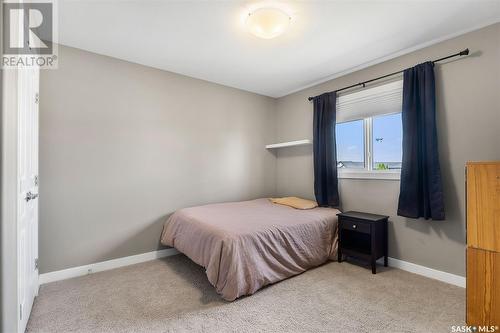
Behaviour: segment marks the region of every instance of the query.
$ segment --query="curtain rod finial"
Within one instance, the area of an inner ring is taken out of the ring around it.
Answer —
[[[463,55],[469,55],[469,49],[468,48],[460,52],[461,57]]]

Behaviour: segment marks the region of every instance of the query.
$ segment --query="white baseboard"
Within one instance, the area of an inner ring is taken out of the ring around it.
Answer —
[[[92,264],[69,268],[67,269],[41,274],[39,276],[39,285],[52,282],[90,274],[139,263],[174,255],[179,253],[176,249],[172,248],[165,249],[131,256],[109,260]]]
[[[39,276],[39,285],[52,282],[90,274],[148,261],[164,257],[175,255],[179,253],[176,249],[171,248],[161,250],[105,261],[87,265],[70,268],[58,271],[41,274]],[[401,260],[389,257],[388,262],[390,267],[396,268],[437,280],[454,285],[465,288],[466,282],[466,278],[461,276],[437,270],[416,264]],[[382,259],[377,262],[383,263]]]
[[[450,284],[465,288],[466,284],[466,278],[462,276],[457,275],[441,271],[423,266],[409,262],[389,257],[388,260],[388,265],[391,267],[396,268],[413,273],[423,276],[441,281]],[[377,262],[383,263],[383,258]]]

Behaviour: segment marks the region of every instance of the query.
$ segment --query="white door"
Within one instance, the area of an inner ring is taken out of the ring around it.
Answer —
[[[18,104],[19,108],[18,119],[18,217],[18,286],[20,331],[24,333],[35,297],[38,293],[38,162],[38,106],[39,72],[38,68],[19,69],[18,84]]]

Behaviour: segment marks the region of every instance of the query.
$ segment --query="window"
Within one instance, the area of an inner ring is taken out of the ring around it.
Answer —
[[[372,118],[372,130],[373,136],[372,140],[373,148],[373,170],[396,170],[401,169],[402,153],[402,124],[401,113],[378,116]]]
[[[402,121],[401,117],[402,95],[402,80],[388,84],[338,97],[336,133],[337,153],[337,167],[339,171],[339,178],[364,178],[387,179],[399,179],[402,157]]]
[[[365,169],[364,128],[363,120],[357,120],[337,124],[336,127],[337,155],[337,168],[358,169]]]

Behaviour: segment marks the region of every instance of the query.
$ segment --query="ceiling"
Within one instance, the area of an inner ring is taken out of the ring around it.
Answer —
[[[474,0],[422,1],[288,1],[278,3],[292,12],[292,23],[285,35],[269,40],[260,39],[245,31],[241,15],[258,2],[228,1],[87,1],[59,0],[59,42],[64,45],[75,47],[101,54],[273,97],[279,97],[337,76],[356,68],[409,51],[500,21],[500,0],[488,1]]]

